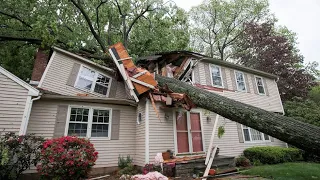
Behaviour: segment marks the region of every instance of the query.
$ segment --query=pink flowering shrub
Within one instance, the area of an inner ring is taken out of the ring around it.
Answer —
[[[92,144],[87,139],[69,136],[46,140],[43,144],[41,152],[40,164],[36,167],[38,171],[44,179],[79,179],[87,177],[88,173],[95,164],[95,162],[97,159],[98,152],[96,152]]]

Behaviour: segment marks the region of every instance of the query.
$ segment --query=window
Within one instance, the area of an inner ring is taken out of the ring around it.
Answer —
[[[100,73],[83,66],[82,66],[79,72],[75,87],[91,92],[107,95],[108,93],[110,82],[111,81],[110,77],[104,75]]]
[[[265,91],[262,78],[260,77],[255,77],[257,88],[259,94],[265,94]]]
[[[236,71],[235,72],[236,79],[237,89],[239,91],[244,91],[244,92],[246,91],[246,87],[245,83],[244,74],[242,72]]]
[[[91,108],[75,107],[71,107],[70,110],[68,127],[67,128],[67,135],[73,135],[81,137],[88,137],[86,138],[95,137],[109,137],[111,122],[110,124],[111,110],[109,109],[101,109]]]
[[[270,141],[270,139],[269,135],[262,133],[256,130],[246,126],[242,125],[243,133],[244,137],[244,141],[249,142]]]
[[[214,86],[223,87],[223,82],[221,72],[221,68],[218,66],[211,65],[211,69],[212,81],[212,85]]]

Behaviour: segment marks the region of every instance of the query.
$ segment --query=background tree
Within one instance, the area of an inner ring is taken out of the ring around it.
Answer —
[[[245,26],[245,30],[243,35],[237,44],[235,58],[237,58],[239,63],[249,67],[271,73],[279,76],[278,85],[281,97],[283,101],[289,100],[295,97],[307,97],[309,90],[315,85],[314,81],[314,77],[305,70],[302,65],[303,61],[303,56],[300,55],[296,49],[285,36],[275,32],[274,23],[262,23],[261,25],[256,23],[247,23]]]
[[[218,58],[222,60],[227,60],[233,53],[231,48],[239,37],[241,36],[244,30],[243,23],[256,22],[268,18],[269,14],[268,5],[268,0],[233,0],[229,1],[223,0],[206,0],[201,4],[191,9],[190,13],[190,17],[192,28],[192,42],[191,46],[195,51],[204,53],[208,56]]]
[[[290,101],[285,101],[284,106],[286,116],[295,118],[298,120],[311,124],[318,126],[320,126],[320,85],[313,87],[309,93],[307,99],[298,98],[294,98],[294,99]]]

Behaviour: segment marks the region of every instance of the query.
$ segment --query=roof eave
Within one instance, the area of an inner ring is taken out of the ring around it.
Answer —
[[[263,77],[267,77],[268,78],[277,80],[278,78],[278,76],[269,73],[254,69],[239,65],[225,61],[222,61],[218,59],[208,58],[202,58],[202,60],[201,61],[213,64],[222,66],[227,67],[241,71],[242,71],[254,74],[254,75],[258,75]]]
[[[135,101],[127,99],[109,98],[94,97],[82,96],[72,96],[58,95],[44,94],[43,96],[42,94],[42,99],[61,100],[72,101],[87,102],[91,102],[107,104],[124,105],[135,106],[133,107],[137,106],[137,103]]]

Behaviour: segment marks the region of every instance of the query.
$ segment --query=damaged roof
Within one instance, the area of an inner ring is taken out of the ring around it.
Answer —
[[[245,72],[250,73],[277,80],[279,78],[276,75],[262,71],[247,67],[237,64],[225,61],[221,61],[221,60],[216,58],[212,58],[208,56],[193,52],[189,51],[172,51],[168,52],[162,52],[149,56],[141,57],[137,59],[137,65],[147,68],[147,67],[150,63],[151,62],[155,62],[160,63],[159,65],[164,62],[168,63],[172,63],[174,65],[180,66],[180,65],[184,58],[188,57],[197,59],[207,63],[218,65]]]

